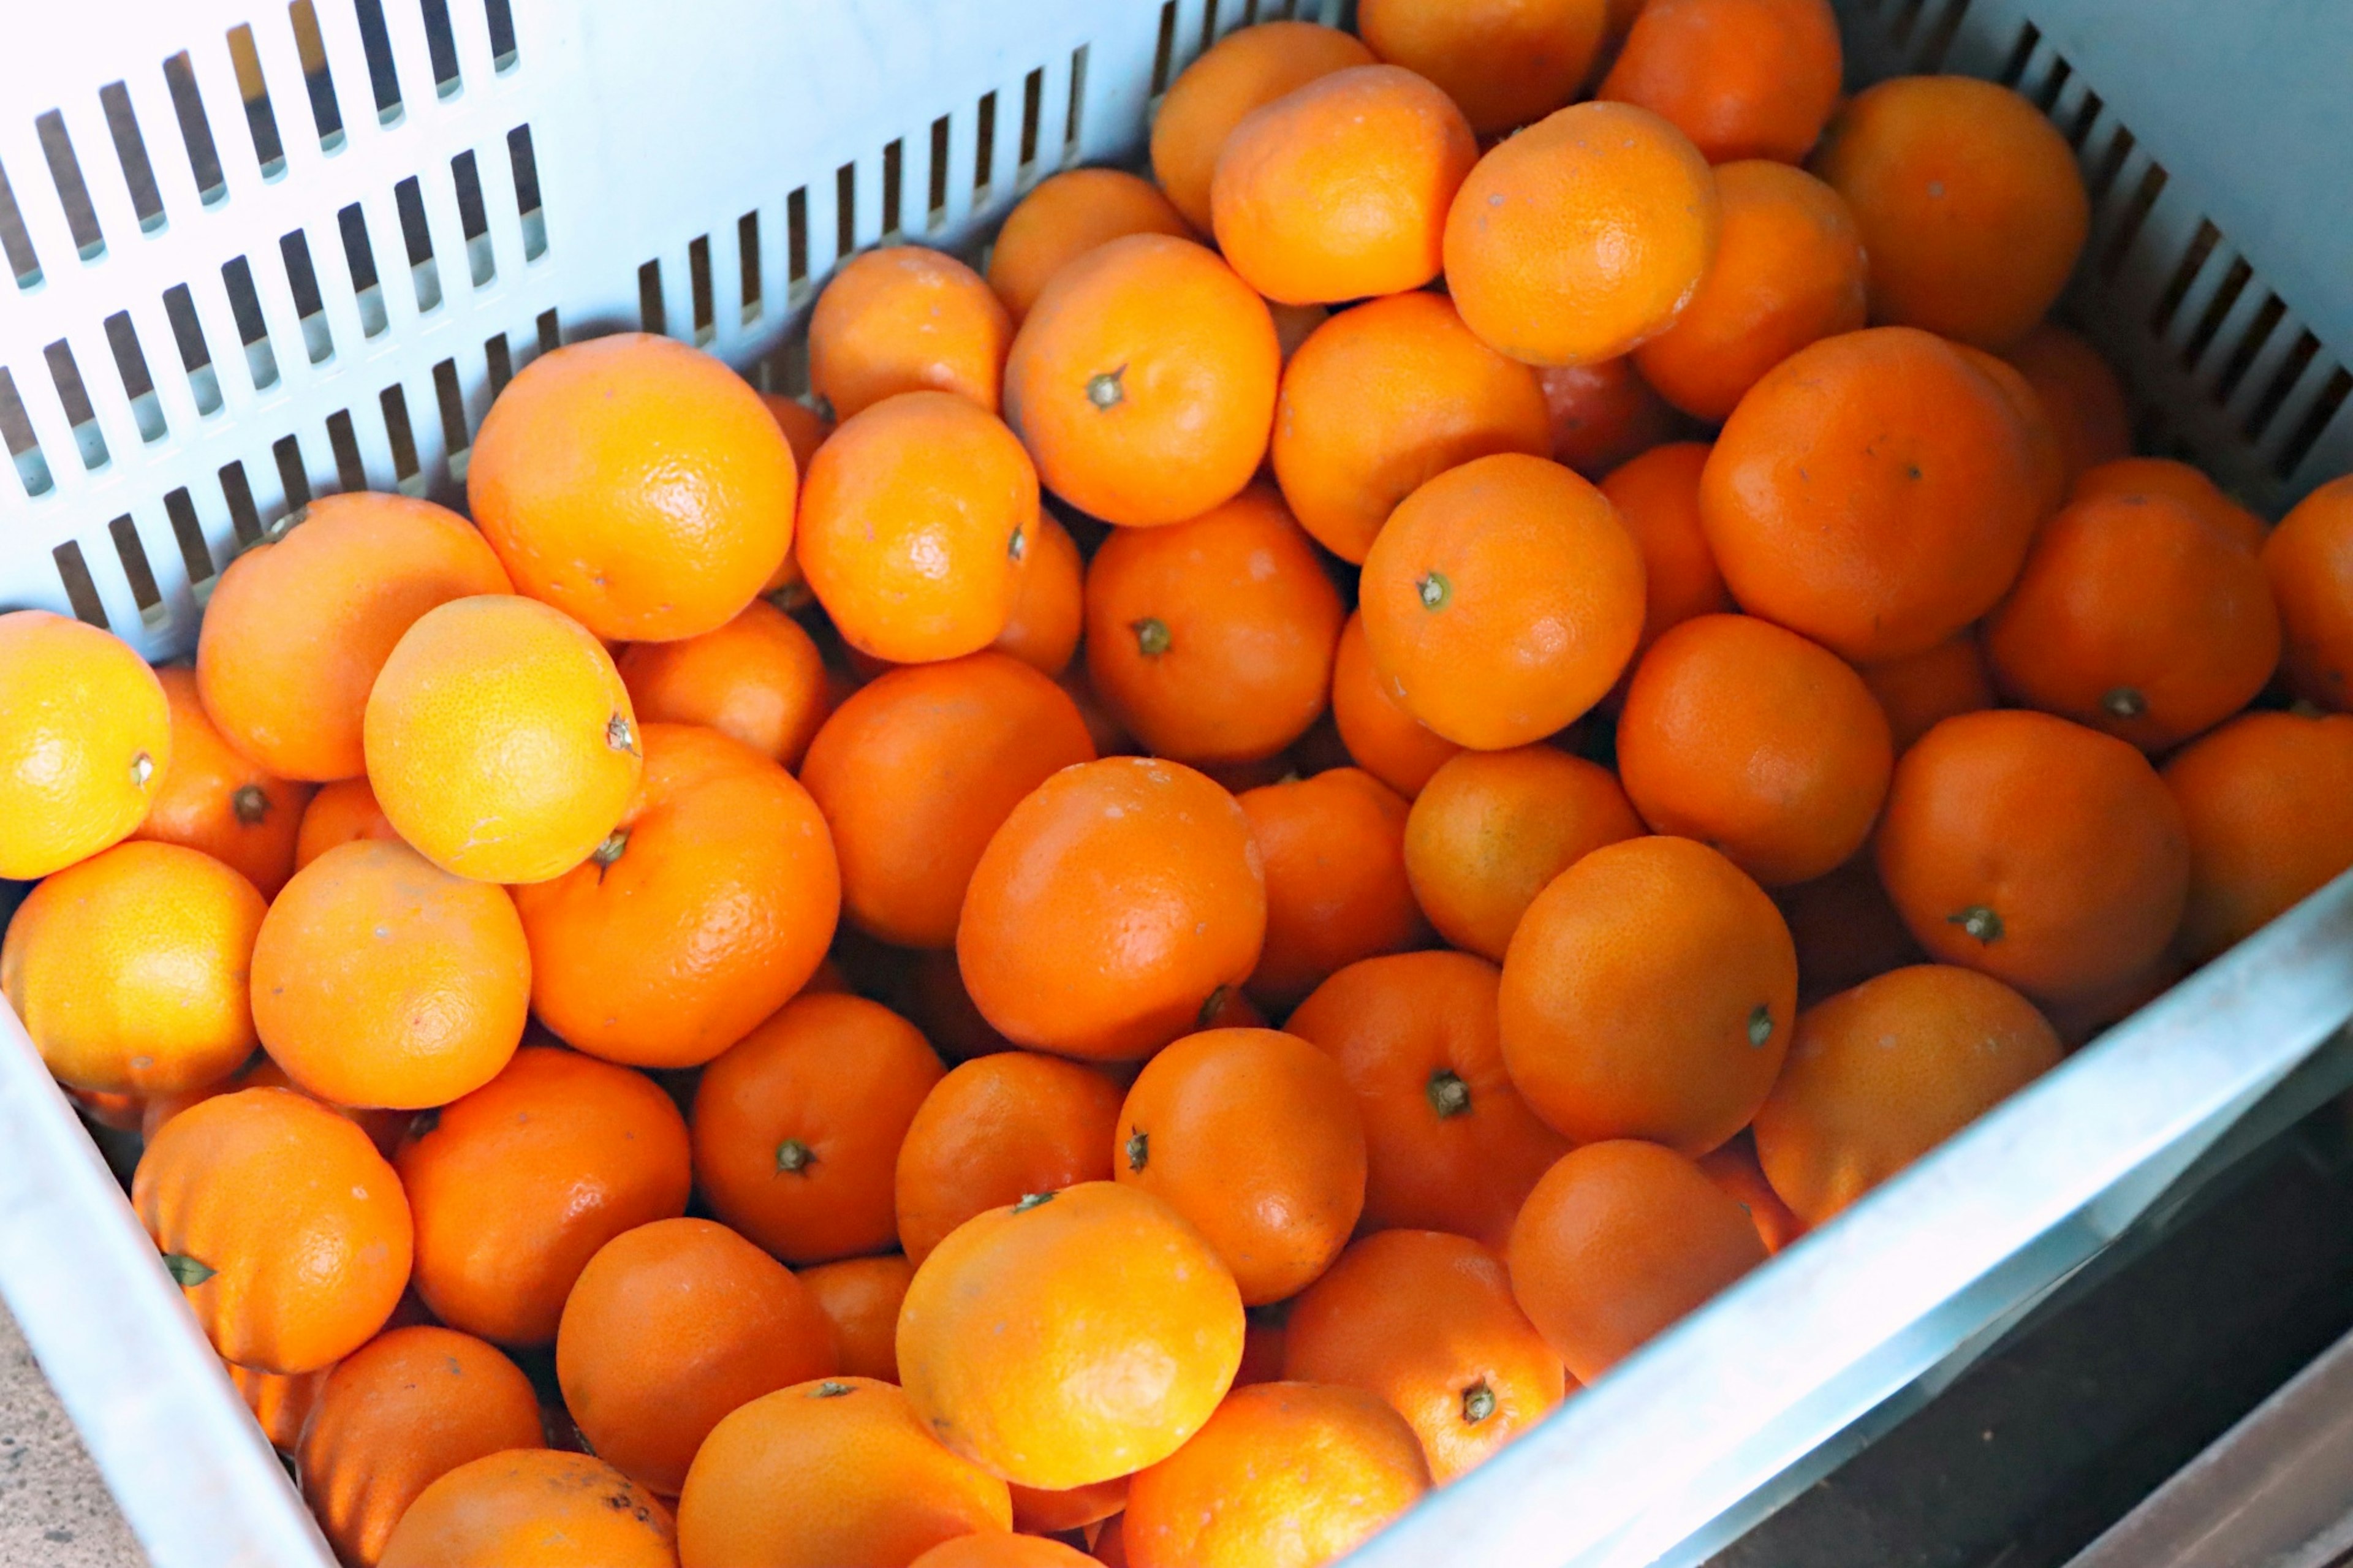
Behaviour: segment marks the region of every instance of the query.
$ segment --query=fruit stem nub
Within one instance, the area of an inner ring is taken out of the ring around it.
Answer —
[[[2004,930],[2003,922],[1998,912],[1986,906],[1973,905],[1947,917],[1947,923],[1957,925],[1969,936],[1983,943],[1990,943],[2001,939]]]
[[[628,829],[617,826],[601,841],[589,858],[597,868],[597,879],[601,884],[606,871],[622,857],[626,850],[629,838]]]
[[[796,1138],[788,1138],[778,1143],[776,1153],[776,1165],[777,1172],[784,1173],[799,1173],[814,1162],[814,1154],[806,1143]]]
[[[1166,623],[1155,617],[1147,616],[1131,623],[1130,627],[1135,636],[1139,652],[1145,658],[1157,658],[1168,651],[1171,645],[1171,634]]]
[[[1775,1026],[1768,1004],[1759,1004],[1749,1016],[1746,1026],[1747,1037],[1752,1047],[1761,1048],[1771,1039]]]
[[[234,792],[231,801],[233,814],[240,824],[250,826],[262,823],[269,814],[270,803],[267,794],[259,785],[246,784]]]
[[[2126,686],[2120,686],[2106,692],[2101,700],[2101,709],[2111,717],[2120,720],[2130,720],[2141,717],[2147,711],[2147,701],[2138,689]]]
[[[606,737],[608,748],[635,754],[638,750],[636,729],[630,716],[617,710],[609,717]]]
[[[1417,580],[1415,586],[1421,605],[1427,609],[1436,610],[1444,606],[1451,594],[1451,583],[1442,574],[1432,571]]]
[[[1431,1074],[1426,1086],[1426,1095],[1433,1110],[1440,1119],[1449,1119],[1468,1112],[1472,1107],[1472,1096],[1468,1083],[1451,1068],[1440,1068]]]
[[[1025,1213],[1040,1206],[1050,1201],[1057,1194],[1051,1191],[1025,1194],[1011,1208],[1013,1214]]]
[[[215,1268],[190,1256],[174,1253],[164,1253],[162,1259],[166,1271],[178,1285],[185,1289],[198,1286],[216,1275]]]
[[[152,756],[143,750],[135,753],[131,765],[132,777],[135,787],[144,788],[154,775],[155,768]]]
[[[1089,378],[1085,389],[1086,397],[1096,409],[1107,411],[1124,401],[1123,377],[1127,365],[1124,363],[1111,371],[1098,374]]]
[[[1464,1390],[1461,1398],[1461,1409],[1463,1421],[1469,1425],[1477,1425],[1493,1415],[1497,1403],[1494,1394],[1483,1378]]]
[[[1123,1146],[1130,1173],[1140,1173],[1145,1168],[1149,1158],[1149,1133],[1140,1129],[1134,1129]]]

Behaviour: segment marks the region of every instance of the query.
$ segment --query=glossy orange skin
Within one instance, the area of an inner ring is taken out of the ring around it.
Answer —
[[[1608,19],[1606,0],[1363,0],[1357,10],[1357,27],[1382,61],[1418,72],[1445,90],[1461,109],[1474,132],[1482,139],[1497,136],[1557,110],[1576,95],[1601,47]]]
[[[1430,951],[1366,960],[1336,973],[1293,1013],[1286,1028],[1334,1057],[1356,1099],[1366,1131],[1367,1174],[1362,1228],[1440,1228],[1501,1247],[1526,1191],[1569,1145],[1530,1110],[1504,1069],[1498,1037],[1496,966],[1466,953]]]
[[[1337,969],[1362,959],[1424,945],[1431,934],[1408,879],[1403,845],[1409,805],[1402,797],[1361,769],[1343,767],[1247,791],[1239,796],[1263,858],[1268,889],[1268,931],[1259,964],[1247,984],[1259,1003],[1278,1014],[1287,1011]]]
[[[493,1562],[504,1568],[676,1568],[675,1526],[667,1508],[612,1467],[586,1455],[528,1448],[493,1454],[450,1470],[420,1493],[388,1540],[378,1568],[465,1568]]]
[[[1197,518],[1162,528],[1116,531],[1097,551],[1085,579],[1086,663],[1091,686],[1123,726],[1156,754],[1197,764],[1246,762],[1271,756],[1298,738],[1324,709],[1345,607],[1313,544],[1271,486],[1255,485]]]
[[[797,997],[704,1069],[691,1115],[695,1175],[713,1212],[734,1229],[790,1264],[807,1264],[883,1250],[896,1242],[892,1171],[898,1150],[921,1103],[944,1070],[916,1028],[876,1004],[852,995],[819,994]]]
[[[2078,502],[2097,497],[2159,496],[2183,504],[2254,553],[2262,554],[2270,533],[2262,519],[2223,493],[2208,475],[2184,461],[2162,458],[2124,457],[2090,468],[2075,478],[2067,499]]]
[[[909,1568],[1091,1568],[1096,1560],[1063,1543],[1037,1535],[988,1532],[977,1532],[942,1542],[916,1558]]]
[[[1016,658],[1050,677],[1060,676],[1070,666],[1083,631],[1082,582],[1085,564],[1067,528],[1042,508],[1035,526],[1026,538],[1013,611],[990,648]]]
[[[1244,280],[1272,301],[1289,304],[1334,303],[1421,288],[1440,271],[1440,243],[1449,205],[1478,155],[1473,133],[1454,100],[1426,79],[1398,66],[1366,65],[1325,74],[1247,115],[1228,133],[1210,184],[1212,224],[1220,251]]]
[[[207,604],[196,649],[197,679],[206,711],[231,747],[280,778],[322,782],[357,776],[364,772],[363,714],[370,690],[396,644],[422,614],[453,599],[513,591],[497,555],[463,517],[429,502],[402,496],[359,492],[315,500],[301,523],[280,539],[248,549],[224,571]]]
[[[1870,289],[1872,320],[1919,327],[1997,350],[2023,337],[2047,312],[2069,277],[2088,234],[2089,203],[2073,152],[2061,133],[2025,99],[2005,88],[1969,77],[1901,77],[1880,82],[1849,99],[1831,124],[1810,166],[1849,201],[1871,258]]]
[[[128,645],[108,633],[45,610],[0,613],[0,878],[32,881],[85,858],[132,835],[151,810],[172,760],[173,724],[168,701],[156,674]]]
[[[2068,328],[2045,321],[2004,350],[2005,356],[2026,378],[2040,397],[2058,437],[2070,484],[2094,466],[2127,457],[2131,450],[2131,422],[2126,396],[2115,371],[2091,344]]]
[[[171,713],[170,766],[162,773],[150,809],[131,837],[181,845],[206,853],[242,874],[267,899],[274,898],[294,868],[296,835],[313,788],[271,775],[234,751],[203,710],[193,670],[174,666],[157,669]]]
[[[815,595],[854,649],[898,664],[950,658],[985,647],[1004,631],[1020,584],[1019,559],[1038,514],[1038,472],[1018,439],[990,413],[951,393],[915,390],[885,399],[845,421],[813,458],[803,491],[797,556]]]
[[[725,1415],[762,1394],[837,1372],[839,1357],[831,1322],[809,1291],[781,1264],[729,1229],[709,1220],[681,1217],[653,1222],[613,1237],[587,1262],[565,1301],[556,1341],[555,1368],[566,1408],[596,1454],[657,1495],[677,1496],[696,1449]]]
[[[210,857],[182,846],[132,842],[118,845],[46,879],[28,894],[0,940],[0,987],[51,1073],[62,1083],[85,1091],[150,1096],[200,1088],[227,1077],[251,1056],[258,1040],[248,980],[256,937],[265,920],[263,900],[243,876]]]
[[[389,1329],[326,1373],[296,1452],[303,1498],[343,1563],[376,1564],[403,1514],[428,1485],[460,1466],[505,1450],[537,1448],[543,1440],[537,1396],[525,1374],[507,1357],[481,1340],[444,1327],[413,1326]]]
[[[796,1384],[744,1405],[720,1423],[697,1455],[678,1503],[681,1568],[829,1568],[850,1563],[908,1563],[943,1540],[1010,1529],[1011,1510],[1004,1482],[934,1441],[908,1396],[891,1385],[854,1376]]]
[[[956,938],[960,970],[972,1000],[987,1020],[1017,1045],[1102,1061],[1142,1058],[1194,1027],[1222,990],[1240,986],[1257,965],[1267,926],[1267,894],[1262,858],[1242,810],[1224,790],[1187,767],[1157,760],[1119,757],[1064,769],[1016,806],[981,856],[965,900]]]
[[[1722,235],[1715,258],[1686,309],[1665,332],[1636,349],[1632,357],[1644,380],[1675,407],[1703,421],[1720,422],[1729,416],[1744,393],[1781,360],[1812,342],[1862,327],[1866,319],[1864,252],[1852,216],[1836,192],[1802,171],[1779,163],[1746,159],[1715,170],[1722,207]],[[1828,10],[1822,0],[1801,0],[1802,5]]]
[[[554,1339],[565,1297],[591,1257],[617,1234],[683,1213],[691,1180],[685,1125],[667,1094],[641,1073],[566,1051],[533,1045],[521,1050],[498,1079],[443,1110],[400,1150],[396,1162],[416,1213],[417,1290],[436,1316],[451,1326],[501,1344],[537,1345]]]
[[[1881,886],[1872,852],[1868,848],[1826,876],[1773,890],[1774,900],[1790,931],[1799,961],[1800,1006],[1805,1006],[1896,967],[1926,961],[1926,955]]]
[[[1884,796],[1894,756],[1887,718],[1860,676],[1829,650],[1767,622],[1746,616],[1706,616],[1683,622],[1662,637],[1635,668],[1617,730],[1618,763],[1627,795],[1653,830],[1704,841],[1767,886],[1788,885],[1826,874],[1863,847]]]
[[[2171,937],[2185,908],[2190,855],[2179,808],[2141,753],[2121,741],[2045,714],[2000,710],[1946,720],[1906,752],[1897,766],[1874,847],[1881,880],[1912,933],[1935,959],[1987,973],[2040,1000],[2059,1001],[2112,985],[2152,962]]]
[[[1709,549],[1700,514],[1699,489],[1710,447],[1700,442],[1677,442],[1655,447],[1609,470],[1597,483],[1637,543],[1644,566],[1645,614],[1637,656],[1671,627],[1695,616],[1736,608]]]
[[[1359,1389],[1282,1381],[1240,1390],[1229,1397],[1190,1444],[1133,1479],[1121,1532],[1126,1561],[1136,1568],[1314,1568],[1344,1556],[1418,1500],[1430,1486],[1429,1469],[1412,1428],[1378,1397]]]
[[[1149,155],[1155,179],[1173,204],[1195,229],[1206,234],[1212,228],[1211,188],[1215,166],[1230,132],[1250,112],[1332,71],[1376,63],[1373,52],[1351,35],[1310,22],[1281,20],[1239,28],[1216,43],[1175,79],[1153,120]]]
[[[1860,667],[1858,672],[1887,717],[1894,743],[1899,754],[1943,719],[1991,708],[1997,700],[1979,636],[1974,630],[1966,629],[1925,650],[1895,659]]]
[[[1635,649],[1645,615],[1642,557],[1601,492],[1570,471],[1545,459],[1512,453],[1474,459],[1425,484],[1398,508],[1367,556],[1360,584],[1360,610],[1374,666],[1400,704],[1435,732],[1465,746],[1493,750],[1539,741],[1584,714],[1609,689]]]
[[[1463,182],[1447,221],[1443,249],[1449,287],[1467,325],[1492,346],[1512,357],[1538,365],[1581,365],[1620,356],[1669,328],[1694,297],[1717,250],[1721,210],[1713,175],[1702,155],[1674,126],[1649,110],[1626,104],[1589,102],[1566,108],[1491,149]]]
[[[1515,1302],[1502,1258],[1477,1241],[1432,1230],[1388,1230],[1356,1241],[1296,1301],[1286,1325],[1283,1373],[1293,1380],[1359,1388],[1379,1396],[1407,1420],[1419,1440],[1434,1482],[1442,1485],[1473,1468],[1559,1403],[1565,1391],[1564,1367]]]
[[[2281,655],[2280,619],[2261,562],[2188,508],[2159,496],[2095,498],[2069,506],[2042,528],[2016,585],[1986,624],[1985,648],[1997,681],[2014,699],[2157,752],[2168,749],[2237,712],[2267,684]]]
[[[1810,637],[1852,662],[1880,662],[1920,651],[1948,637],[1991,607],[2017,575],[2041,516],[2025,431],[2004,393],[1948,344],[1918,331],[1897,327],[1849,333],[1802,348],[1756,383],[1725,426],[1702,475],[1701,512],[1710,548],[1730,590],[1744,609]]]
[[[1130,1478],[1123,1476],[1105,1482],[1059,1491],[1048,1491],[1017,1486],[1010,1486],[1017,1530],[1038,1534],[1054,1534],[1084,1529],[1117,1513],[1124,1505]]]
[[[938,1442],[1015,1483],[1041,1489],[1067,1489],[1122,1477],[1175,1452],[1209,1416],[1230,1384],[1241,1355],[1245,1319],[1233,1279],[1207,1241],[1170,1206],[1133,1185],[1096,1182],[1069,1187],[1034,1203],[988,1210],[953,1232],[919,1268],[901,1310],[897,1349],[910,1405]]]
[[[1507,1253],[1514,1293],[1520,1306],[1578,1381],[1587,1384],[1765,1259],[1767,1251],[1745,1208],[1709,1179],[1690,1159],[1655,1144],[1630,1140],[1590,1143],[1564,1156],[1536,1185],[1514,1225]]]
[[[1722,854],[1689,839],[1655,836],[1595,849],[1556,879],[1529,908],[1506,953],[1498,1001],[1503,1056],[1514,1081],[1536,1114],[1574,1142],[1646,1137],[1694,1157],[1719,1145],[1746,1125],[1769,1089],[1784,1056],[1794,1012],[1798,966],[1788,928],[1767,895]]]
[[[226,1360],[266,1373],[297,1375],[332,1364],[366,1343],[390,1315],[411,1275],[410,1207],[399,1180],[361,1131],[343,1116],[289,1089],[254,1089],[206,1100],[172,1121],[142,1153],[132,1182],[132,1203],[162,1254],[193,1260],[213,1272],[180,1289],[209,1340]]]
[[[1387,689],[1373,666],[1359,612],[1351,611],[1342,629],[1335,654],[1330,705],[1337,732],[1352,762],[1409,799],[1416,796],[1440,766],[1464,748],[1434,733],[1406,710]]]
[[[252,952],[252,1001],[260,1042],[299,1087],[337,1104],[416,1110],[446,1104],[487,1084],[506,1066],[523,1037],[533,971],[523,927],[507,889],[445,873],[403,844],[364,839],[330,850],[296,875],[261,921]]]
[[[1676,412],[1641,377],[1630,354],[1572,366],[1543,366],[1538,374],[1546,399],[1551,433],[1551,457],[1594,481],[1675,435],[1679,420]]]
[[[1362,1113],[1335,1058],[1296,1037],[1268,1029],[1206,1030],[1176,1042],[1147,1063],[1123,1103],[1111,1143],[1114,1179],[1161,1198],[1195,1226],[1231,1270],[1245,1305],[1285,1300],[1320,1275],[1345,1245],[1363,1209],[1366,1179],[1366,1143]]]
[[[1550,455],[1549,414],[1539,378],[1533,370],[1493,351],[1469,331],[1446,297],[1417,290],[1379,299],[1335,315],[1309,335],[1286,365],[1277,404],[1271,456],[1284,498],[1303,528],[1341,558],[1360,563],[1394,508],[1421,484],[1464,461],[1503,450]]]
[[[755,600],[727,625],[699,637],[673,642],[630,644],[615,661],[640,722],[702,725],[719,731],[789,769],[797,769],[811,739],[830,710],[831,703],[822,657],[813,639],[791,618],[765,600]]]
[[[1030,1052],[1007,1051],[976,1058],[951,1070],[927,1095],[898,1151],[894,1184],[898,1237],[909,1260],[918,1266],[956,1227],[983,1211],[1015,1203],[1027,1194],[1112,1178],[1113,1133],[1120,1113],[1121,1091],[1106,1076],[1089,1068]]]
[[[711,632],[732,619],[765,586],[794,543],[797,462],[784,434],[757,393],[717,357],[669,339],[644,333],[620,333],[565,345],[533,361],[503,390],[477,434],[467,475],[470,511],[518,590],[554,605],[607,640],[669,640]]]
[[[1827,0],[1655,0],[1640,10],[1596,96],[1648,109],[1675,124],[1713,164],[1742,160],[1801,161],[1812,147],[1841,98],[1842,60],[1837,17]]]
[[[339,781],[321,786],[303,811],[296,841],[294,869],[301,870],[330,848],[363,839],[398,841],[398,837],[364,777]]]
[[[1810,1007],[1800,1016],[1785,1070],[1756,1120],[1757,1158],[1778,1194],[1809,1225],[1821,1225],[2058,1062],[2063,1054],[2059,1037],[2031,1003],[2009,986],[1971,970],[1926,963],[1892,971]]]
[[[913,1266],[903,1255],[887,1255],[845,1259],[805,1268],[796,1276],[832,1324],[839,1354],[839,1370],[843,1374],[896,1384],[899,1379],[895,1346],[896,1323],[900,1306],[913,1273]]]
[[[2284,672],[2291,689],[2303,699],[2340,711],[2353,705],[2347,680],[2353,672],[2353,484],[2339,479],[2316,489],[2284,518],[2263,547],[2262,560],[2282,617],[2284,636]]]
[[[932,390],[961,395],[993,415],[997,411],[1003,364],[1013,327],[1005,307],[979,275],[954,257],[918,246],[898,244],[861,252],[843,264],[821,290],[808,324],[809,386],[845,422],[884,398],[909,391]]]
[[[990,837],[1019,801],[1056,771],[1094,758],[1094,748],[1075,704],[1050,679],[1006,654],[985,650],[957,660],[892,669],[852,695],[821,730],[803,765],[800,777],[825,817],[840,858],[844,910],[852,922],[881,940],[903,946],[932,948],[952,946],[966,886]]]
[[[2189,845],[2189,892],[2179,943],[2191,962],[2203,963],[2239,942],[2353,865],[2353,718],[2291,712],[2251,712],[2230,721],[2175,754],[2161,772],[2165,784],[2180,808]]]
[[[1746,1132],[1698,1160],[1700,1171],[1746,1210],[1768,1255],[1776,1255],[1806,1233],[1809,1227],[1775,1192],[1764,1175],[1749,1135]]]
[[[1017,334],[1006,370],[1005,416],[1033,454],[1041,483],[1069,502],[1109,522],[1132,526],[1165,525],[1199,515],[1237,494],[1255,473],[1267,449],[1281,366],[1281,350],[1265,300],[1214,253],[1188,240],[1145,233],[1107,242],[1064,267],[1047,286]]]
[[[1080,167],[1051,175],[1031,189],[1007,216],[991,247],[986,278],[1015,326],[1019,324],[1052,277],[1070,262],[1107,241],[1137,233],[1154,233],[1191,239],[1195,232],[1167,196],[1148,181],[1120,169]]]
[[[224,1362],[223,1367],[273,1448],[287,1455],[295,1452],[303,1426],[332,1367],[290,1376],[258,1372]],[[533,1441],[538,1440],[536,1405],[533,1405]]]

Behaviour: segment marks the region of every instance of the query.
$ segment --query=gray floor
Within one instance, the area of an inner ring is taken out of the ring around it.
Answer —
[[[5,1308],[0,1308],[0,1568],[139,1568],[145,1561]]]

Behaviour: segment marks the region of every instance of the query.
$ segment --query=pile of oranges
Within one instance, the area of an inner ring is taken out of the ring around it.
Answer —
[[[84,1113],[144,1136],[132,1196],[168,1268],[348,1564],[1306,1566],[1339,1556],[1710,1297],[2353,861],[2353,480],[2324,487],[2271,531],[2189,467],[2128,455],[2124,395],[2092,349],[2047,318],[2086,237],[2086,197],[2066,142],[2015,94],[1964,79],[1897,79],[1847,99],[1827,0],[1361,0],[1361,37],[1292,21],[1237,31],[1178,77],[1152,128],[1152,171],[1058,174],[1011,213],[985,272],[913,247],[850,260],[814,306],[807,404],[762,395],[697,350],[639,335],[558,348],[505,388],[472,450],[466,517],[394,495],[334,495],[221,576],[190,668],[153,668],[108,634],[34,610],[0,616],[0,877],[37,880],[0,947],[0,986]]]

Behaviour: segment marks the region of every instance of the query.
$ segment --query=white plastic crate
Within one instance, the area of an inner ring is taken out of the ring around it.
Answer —
[[[641,324],[705,344],[773,387],[795,389],[805,307],[840,257],[889,237],[970,249],[1028,184],[1071,163],[1134,160],[1155,94],[1212,37],[1243,22],[1292,12],[1338,20],[1339,0],[114,0],[106,6],[12,6],[0,24],[0,608],[40,604],[111,626],[153,657],[185,652],[220,566],[318,493],[363,486],[459,499],[470,433],[512,371],[551,343]],[[2331,888],[1667,1336],[1472,1478],[1437,1495],[1359,1555],[1377,1564],[1695,1562],[1950,1376],[2019,1314],[2114,1242],[2200,1156],[2353,1017],[2353,879]],[[2334,0],[2274,0],[2253,16],[2195,0],[1842,0],[1852,80],[1942,68],[2005,79],[2042,103],[2079,148],[2095,200],[2094,235],[2069,308],[2128,375],[2151,448],[2185,451],[2268,511],[2353,464],[2353,277],[2345,270],[2344,60],[2353,57],[2353,13]],[[325,1563],[325,1549],[15,1019],[0,1007],[0,1286],[148,1551],[161,1565]],[[2345,1077],[2342,1037],[2289,1087],[2311,1093]]]

